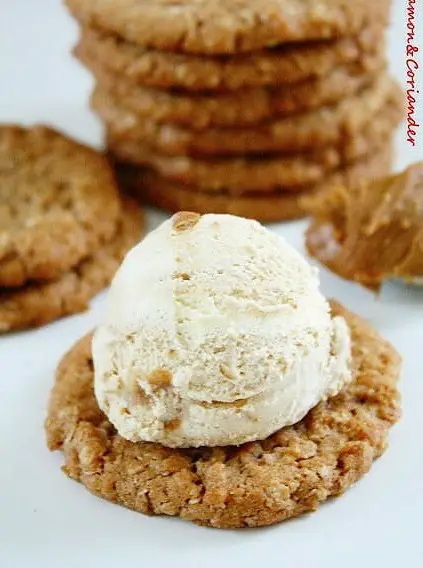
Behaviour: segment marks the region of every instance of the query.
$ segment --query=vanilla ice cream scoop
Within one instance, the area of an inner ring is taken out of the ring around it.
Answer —
[[[127,255],[112,284],[105,320],[95,333],[93,344],[96,396],[99,404],[121,436],[131,441],[153,441],[172,447],[207,446],[238,444],[267,437],[280,428],[297,422],[320,401],[338,393],[351,378],[349,330],[343,318],[331,318],[329,305],[320,292],[317,272],[283,239],[256,222],[228,215],[199,215],[192,213],[179,213],[150,234]]]

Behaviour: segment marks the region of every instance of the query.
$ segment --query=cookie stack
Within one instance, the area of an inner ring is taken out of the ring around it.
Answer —
[[[132,201],[120,198],[111,169],[104,157],[48,128],[39,126],[28,130],[14,125],[1,125],[0,130],[0,333],[38,326],[67,315],[85,310],[90,299],[109,284],[125,254],[141,238],[142,220],[139,207]]]
[[[91,104],[106,126],[108,150],[121,167],[122,179],[144,200],[172,211],[224,212],[271,221],[297,218],[304,214],[301,198],[338,184],[355,185],[358,180],[385,175],[390,167],[392,134],[402,115],[402,96],[399,88],[386,71],[384,33],[389,14],[390,0],[372,2],[339,0],[207,0],[176,3],[172,0],[123,0],[116,4],[105,0],[66,0],[82,28],[76,55],[95,74],[96,84]]]

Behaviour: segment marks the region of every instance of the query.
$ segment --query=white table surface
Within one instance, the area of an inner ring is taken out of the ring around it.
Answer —
[[[94,301],[89,313],[63,320],[39,330],[0,338],[0,568],[56,568],[144,566],[203,567],[271,566],[323,568],[422,566],[421,532],[423,512],[423,435],[421,402],[423,398],[423,292],[390,284],[378,300],[368,292],[322,271],[322,287],[325,294],[336,297],[350,308],[367,317],[398,349],[404,357],[402,389],[404,416],[392,432],[390,449],[367,476],[341,498],[324,505],[317,513],[272,528],[237,532],[206,529],[175,519],[145,517],[92,496],[80,485],[66,478],[60,470],[61,453],[50,454],[45,447],[43,428],[46,405],[57,362],[67,348],[98,321],[103,306],[104,294]],[[69,55],[77,33],[76,27],[58,0],[0,0],[0,121],[47,122],[88,143],[100,144],[102,129],[89,110],[87,102],[91,81],[88,75]],[[392,69],[404,84],[404,2],[399,0],[395,5],[390,41]],[[402,130],[398,135],[397,168],[423,157],[423,140],[420,134],[418,149],[410,151]],[[304,222],[273,227],[301,250]],[[165,216],[157,213],[150,216],[151,227]],[[419,102],[419,120],[423,124],[422,97]],[[417,6],[423,21],[423,5],[417,1]],[[423,80],[423,56],[419,83]]]

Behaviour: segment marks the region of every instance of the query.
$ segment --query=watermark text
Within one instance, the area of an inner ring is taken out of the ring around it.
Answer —
[[[406,88],[407,122],[407,140],[414,148],[416,145],[416,138],[420,125],[416,121],[416,110],[418,102],[418,96],[420,92],[417,87],[417,80],[418,72],[420,67],[419,62],[419,47],[416,40],[416,22],[418,21],[417,12],[417,0],[407,0],[406,51]]]

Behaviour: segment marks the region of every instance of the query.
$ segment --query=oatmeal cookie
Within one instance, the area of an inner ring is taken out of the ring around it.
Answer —
[[[78,265],[74,267],[54,280],[41,283],[31,283],[16,289],[0,289],[0,334],[11,331],[38,327],[67,315],[78,313],[87,309],[89,301],[99,292],[109,284],[127,251],[139,241],[142,231],[142,221],[140,207],[130,200],[126,200],[123,206],[123,211],[118,222],[117,230],[110,241],[106,243],[91,256],[85,259]]]
[[[297,424],[280,430],[265,440],[238,446],[190,449],[170,449],[155,443],[132,443],[120,437],[105,415],[99,409],[93,390],[93,367],[90,335],[78,342],[63,359],[59,367],[50,400],[46,425],[47,442],[50,450],[62,450],[64,454],[64,472],[70,477],[81,482],[95,495],[146,514],[178,516],[202,525],[221,528],[255,527],[273,524],[317,509],[319,505],[330,497],[340,495],[369,471],[373,463],[386,449],[388,431],[401,415],[397,386],[400,370],[400,358],[393,347],[379,336],[371,326],[336,303],[332,303],[332,314],[344,316],[351,330],[353,354],[353,381],[337,396],[317,405]]]
[[[104,156],[87,147],[68,139],[54,130],[41,126],[26,129],[12,125],[0,125],[0,287],[19,287],[31,280],[50,280],[63,274],[91,254],[114,234],[120,211],[120,202],[113,173]]]
[[[74,50],[75,56],[89,68],[94,71],[105,71],[141,85],[169,89],[182,89],[192,91],[228,91],[261,86],[272,86],[291,85],[297,82],[324,77],[340,65],[355,64],[365,69],[367,60],[376,56],[382,57],[385,50],[384,28],[381,24],[361,29],[357,34],[336,39],[282,45],[271,49],[253,52],[245,55],[205,57],[200,55],[165,52],[146,48],[136,44],[127,42],[118,36],[100,32],[94,28],[84,27],[79,41]]]
[[[140,117],[118,105],[116,101],[112,103],[95,93],[92,99],[92,106],[105,123],[108,136],[115,141],[120,140],[142,143],[164,154],[175,155],[222,156],[284,152],[295,153],[329,145],[344,145],[366,127],[379,113],[383,116],[384,109],[404,110],[404,99],[402,91],[398,84],[387,75],[383,75],[369,87],[336,105],[324,107],[305,113],[298,114],[258,124],[249,128],[209,128],[203,132],[168,124],[160,124]]]
[[[73,15],[83,24],[119,35],[129,41],[148,47],[168,51],[209,54],[231,54],[247,52],[288,42],[335,38],[356,33],[368,26],[388,23],[391,0],[375,0],[370,3],[365,0],[286,0],[187,0],[176,2],[172,0],[121,0],[114,2],[107,0],[65,0]]]
[[[248,126],[282,116],[308,111],[324,106],[335,104],[370,85],[386,66],[382,56],[376,55],[367,57],[366,65],[353,63],[345,66],[340,66],[324,77],[305,80],[288,86],[248,88],[239,91],[218,93],[198,93],[161,89],[137,85],[115,74],[99,69],[92,69],[97,82],[96,90],[99,97],[110,98],[137,115],[159,123],[175,124],[201,130],[209,127]]]
[[[308,215],[302,203],[304,196],[315,195],[333,186],[342,185],[347,188],[353,187],[362,180],[368,180],[387,175],[390,171],[392,162],[392,149],[390,144],[383,150],[336,172],[326,178],[324,182],[304,188],[301,192],[292,193],[286,192],[253,192],[242,195],[232,195],[230,187],[221,192],[202,191],[195,187],[183,185],[166,180],[151,171],[134,168],[125,168],[119,172],[122,186],[139,199],[156,206],[174,212],[182,210],[203,213],[226,213],[256,219],[265,222],[273,222],[297,219]]]

